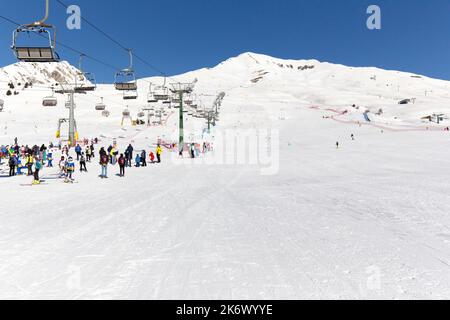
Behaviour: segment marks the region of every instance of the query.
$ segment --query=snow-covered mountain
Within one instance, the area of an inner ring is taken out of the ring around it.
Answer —
[[[61,62],[53,63],[28,63],[20,62],[1,68],[0,69],[0,83],[4,84],[7,83],[12,83],[14,87],[19,89],[26,84],[36,86],[56,87],[60,84],[69,84],[73,83],[77,77],[77,83],[90,83],[82,76],[80,76],[80,71],[71,65],[66,61]]]
[[[259,54],[246,53],[215,66],[172,77],[167,82],[198,80],[194,91],[201,105],[210,106],[219,92],[225,93],[217,125],[207,135],[205,119],[185,117],[185,142],[211,142],[214,148],[196,159],[179,159],[177,150],[164,149],[162,163],[144,168],[126,168],[126,177],[117,177],[118,167],[108,166],[109,179],[99,179],[98,157],[88,164],[88,173],[74,172],[75,184],[64,184],[58,178],[59,168],[43,168],[40,175],[47,182],[39,187],[29,187],[31,178],[25,176],[9,178],[7,162],[0,166],[0,196],[7,204],[0,212],[0,299],[249,299],[448,299],[450,295],[450,230],[449,137],[446,115],[450,114],[450,83],[409,73],[369,68],[356,68],[310,60],[282,60]],[[58,107],[42,107],[42,98],[53,94],[48,85],[60,78],[69,83],[77,70],[66,63],[38,65],[16,64],[0,71],[0,99],[5,101],[0,117],[0,144],[11,144],[16,136],[20,144],[56,142],[55,134],[60,120],[68,116],[64,96],[56,94]],[[100,138],[96,151],[117,141],[119,154],[132,142],[135,151],[154,151],[156,141],[177,142],[179,114],[177,109],[167,110],[167,117],[162,125],[132,125],[128,118],[122,125],[123,110],[136,119],[147,104],[148,84],[161,85],[165,79],[156,77],[139,80],[138,100],[126,100],[111,84],[99,85],[95,92],[75,96],[75,115],[80,138]],[[273,152],[258,162],[237,160],[248,151],[246,135],[254,129],[270,131],[271,136],[258,132],[258,139],[265,140],[259,153]],[[9,81],[27,81],[32,79],[41,84],[20,91],[19,95],[3,96]],[[105,117],[95,107],[102,99],[111,116]],[[260,173],[270,165],[279,166],[270,177]],[[61,137],[67,136],[67,123],[62,122]],[[53,157],[58,160],[61,155],[57,150]],[[398,104],[408,98],[408,104]]]
[[[283,60],[260,54],[246,53],[229,59],[212,68],[205,68],[167,79],[167,85],[174,81],[189,82],[197,79],[195,90],[198,100],[207,107],[211,106],[218,92],[226,92],[226,100],[233,102],[227,111],[235,114],[245,110],[259,110],[258,116],[273,119],[289,117],[298,107],[314,108],[334,110],[334,113],[325,116],[343,122],[368,122],[372,125],[381,124],[395,129],[399,126],[419,126],[427,122],[430,126],[447,124],[450,113],[450,82],[426,77],[410,73],[384,70],[376,68],[358,68],[310,60]],[[58,83],[73,83],[78,70],[65,61],[58,63],[19,63],[0,69],[0,97],[4,102],[4,111],[21,114],[25,113],[29,115],[38,112],[64,114],[64,109],[51,110],[35,109],[43,97],[51,94],[50,86],[58,87]],[[95,129],[98,129],[93,107],[102,97],[111,108],[111,118],[121,118],[122,109],[128,105],[135,116],[146,103],[150,82],[154,85],[162,85],[164,81],[160,76],[138,80],[139,99],[132,101],[124,101],[121,92],[115,91],[113,85],[100,85],[97,91],[76,97],[80,122],[85,124],[95,121]],[[16,90],[22,86],[19,97],[4,95],[9,89],[8,82],[13,82]],[[25,82],[33,82],[34,88],[24,88]],[[223,122],[233,122],[234,118],[224,117]],[[410,104],[404,105],[398,103],[404,99]],[[34,106],[34,111],[29,109],[30,104]]]

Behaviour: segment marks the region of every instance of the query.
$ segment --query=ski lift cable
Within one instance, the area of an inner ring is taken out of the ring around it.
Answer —
[[[124,45],[106,32],[101,29],[84,17],[80,16],[81,19],[97,31],[114,43],[118,46],[125,51],[129,52],[129,47],[128,47]],[[175,81],[175,79],[171,78],[164,72],[163,71],[147,61],[145,59],[134,53],[134,57],[153,70],[160,74],[160,75],[173,80]],[[60,5],[67,9],[69,6],[60,0],[56,0]]]
[[[85,57],[97,63],[114,70],[115,71],[121,70],[121,68],[116,67],[97,58],[87,54],[79,50],[65,44],[59,41],[55,42],[60,46]],[[99,32],[115,43],[124,50],[125,49],[128,53],[130,49],[125,47],[112,37],[110,36],[85,18],[81,17],[84,21],[90,25]],[[178,81],[172,77],[167,76],[166,74],[153,65],[151,64],[141,57],[135,54],[134,53],[134,57],[149,67],[158,72],[162,76],[166,79],[170,79],[175,82]],[[8,22],[17,26],[21,24],[7,17],[0,15],[0,18]],[[61,1],[58,0],[56,1],[66,8],[69,7]],[[152,83],[149,81],[144,79],[140,79],[137,81],[143,81],[147,83]],[[40,35],[43,37],[45,35]]]

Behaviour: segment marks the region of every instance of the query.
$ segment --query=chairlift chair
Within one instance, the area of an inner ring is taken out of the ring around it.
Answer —
[[[128,108],[127,108],[123,110],[122,115],[125,117],[130,117],[130,112]]]
[[[123,91],[123,99],[126,100],[134,100],[138,98],[138,94],[137,91],[131,90],[126,90],[128,91]]]
[[[82,54],[81,53],[79,60],[79,69],[78,76],[77,80],[75,84],[75,92],[80,92],[95,91],[97,87],[96,84],[95,74],[88,72],[84,72],[82,68],[82,58],[86,55]],[[80,83],[82,84],[78,84],[78,81],[82,82]]]
[[[24,62],[57,62],[61,59],[55,50],[56,48],[56,30],[54,26],[46,23],[49,15],[49,0],[46,0],[46,6],[45,17],[41,20],[32,24],[22,25],[16,28],[13,32],[13,38],[12,49],[17,59]],[[44,37],[48,39],[48,45],[44,46],[22,46],[18,44],[18,39],[24,33],[28,34],[32,33]]]
[[[155,88],[154,97],[156,100],[160,101],[164,101],[169,99],[169,95],[168,90],[165,86],[159,86]]]
[[[106,109],[106,105],[103,102],[103,96],[101,99],[101,102],[95,105],[95,110],[98,111],[104,111]]]
[[[154,94],[154,98],[159,101],[164,101],[169,100],[169,91],[167,87],[166,86],[166,78],[164,78],[164,84],[161,86],[159,86],[155,87]]]
[[[42,103],[43,106],[46,107],[56,107],[58,103],[57,99],[54,95],[54,90],[52,96],[44,97]]]
[[[118,71],[115,75],[115,89],[119,91],[136,91],[137,89],[137,83],[134,70],[133,69],[133,59],[132,50],[130,49],[127,51],[129,52],[130,60],[130,64],[128,68]]]

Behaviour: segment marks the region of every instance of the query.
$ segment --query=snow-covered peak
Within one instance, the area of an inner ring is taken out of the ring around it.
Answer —
[[[0,82],[12,82],[15,86],[19,86],[29,82],[34,85],[53,86],[57,84],[67,84],[74,83],[76,77],[79,72],[79,70],[65,61],[60,62],[48,63],[28,63],[20,62],[1,68],[0,69]],[[83,82],[86,80],[78,78],[78,82]]]

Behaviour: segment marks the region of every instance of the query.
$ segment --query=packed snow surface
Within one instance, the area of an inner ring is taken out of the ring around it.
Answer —
[[[214,151],[180,164],[174,153],[165,148],[162,164],[141,168],[128,168],[126,178],[117,178],[118,167],[110,167],[108,180],[99,179],[98,155],[88,166],[89,173],[75,173],[76,184],[66,184],[54,178],[58,169],[45,169],[41,174],[46,184],[33,187],[20,186],[31,182],[29,177],[7,178],[7,166],[1,166],[0,181],[0,298],[32,299],[352,299],[450,298],[450,134],[446,129],[450,112],[450,83],[412,74],[371,68],[353,68],[311,60],[289,61],[246,52],[211,69],[203,69],[175,77],[179,81],[198,80],[194,93],[209,107],[218,93],[225,92],[226,96],[220,109],[220,120],[209,135],[204,134],[205,120],[188,118],[186,135],[189,142],[213,141]],[[139,80],[139,99],[127,102],[111,85],[99,85],[96,92],[76,96],[76,117],[80,137],[100,138],[99,146],[107,146],[117,139],[121,153],[130,142],[138,150],[154,150],[157,140],[176,141],[178,113],[170,113],[164,126],[120,126],[123,110],[128,105],[133,118],[146,103],[149,83],[163,84],[161,77]],[[11,144],[16,136],[21,144],[57,142],[55,132],[59,118],[67,117],[64,95],[57,95],[60,104],[55,108],[42,107],[42,97],[51,95],[50,82],[37,82],[32,88],[20,89],[18,95],[6,96],[9,81],[22,81],[17,74],[25,68],[10,66],[0,73],[0,99],[4,100],[4,108],[0,115],[0,144]],[[272,170],[264,173],[269,165],[206,160],[221,158],[219,150],[230,145],[229,139],[218,139],[225,131],[238,135],[265,129],[272,136],[264,140],[270,144]],[[94,107],[102,96],[111,116],[105,119]],[[62,74],[71,69],[70,65],[60,65]],[[397,104],[402,99],[412,99],[408,105]]]

